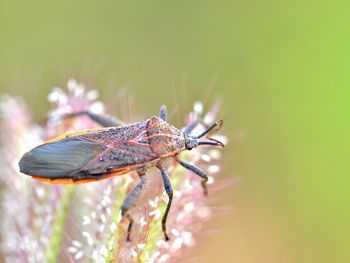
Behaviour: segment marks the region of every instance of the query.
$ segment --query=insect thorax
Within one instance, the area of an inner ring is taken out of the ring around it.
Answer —
[[[150,146],[156,154],[160,157],[165,157],[169,156],[174,155],[183,150],[185,150],[185,140],[183,135],[181,131],[156,116],[154,116],[148,120],[147,132]]]

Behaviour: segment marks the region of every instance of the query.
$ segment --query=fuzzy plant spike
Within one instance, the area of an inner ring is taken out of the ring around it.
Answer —
[[[1,147],[0,163],[3,168],[0,174],[1,211],[0,262],[141,262],[185,262],[184,255],[190,255],[190,248],[200,244],[198,237],[201,235],[203,223],[212,217],[215,207],[209,206],[209,200],[224,184],[219,180],[215,182],[214,176],[221,171],[220,161],[222,152],[215,147],[207,146],[197,147],[190,151],[182,151],[177,159],[198,166],[209,175],[208,185],[209,197],[204,197],[199,176],[188,170],[176,160],[167,160],[164,171],[168,173],[173,190],[173,201],[167,220],[167,233],[170,241],[165,241],[161,223],[169,198],[163,187],[162,176],[158,169],[151,169],[147,172],[148,186],[144,195],[129,212],[134,221],[130,235],[132,241],[127,241],[129,220],[120,213],[124,198],[140,180],[136,172],[132,172],[100,181],[83,184],[65,185],[47,184],[33,179],[20,173],[17,164],[23,154],[34,147],[54,137],[67,133],[99,127],[95,122],[85,116],[73,116],[75,112],[89,111],[95,114],[104,114],[105,106],[98,99],[98,91],[90,90],[72,78],[64,89],[54,87],[48,98],[52,106],[45,125],[41,126],[33,123],[24,102],[20,99],[7,96],[3,96],[0,103],[1,123]],[[205,113],[202,102],[195,102],[192,110],[185,119],[184,127],[195,122],[199,123],[190,134],[200,135],[215,122],[217,114],[220,109],[220,103],[215,103],[209,111]],[[219,134],[212,134],[209,142],[217,145],[218,140],[227,145],[227,138]],[[125,113],[121,118],[126,124],[138,117],[127,118]],[[62,118],[70,114],[72,118]]]

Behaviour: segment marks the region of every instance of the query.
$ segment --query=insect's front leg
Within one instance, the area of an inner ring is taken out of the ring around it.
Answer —
[[[167,204],[167,207],[162,219],[162,230],[164,234],[165,240],[168,241],[169,239],[168,234],[167,236],[166,225],[167,217],[171,207],[173,196],[173,191],[168,175],[168,173],[165,168],[164,169],[161,165],[157,165],[161,172],[163,183],[165,190],[169,198],[169,200]]]
[[[130,235],[134,221],[134,220],[130,214],[128,213],[129,209],[130,209],[136,205],[137,203],[142,197],[146,191],[147,187],[148,179],[144,172],[138,171],[139,177],[140,175],[140,180],[132,190],[128,193],[123,202],[121,210],[121,215],[124,217],[128,218],[129,222],[128,228],[127,231],[127,241],[130,241]]]
[[[122,121],[111,116],[107,115],[98,114],[91,112],[87,110],[82,110],[84,111],[79,111],[71,113],[64,115],[64,118],[70,118],[79,116],[84,115],[88,116],[90,119],[94,121],[100,125],[104,127],[114,127],[122,125],[123,123]]]
[[[207,185],[208,177],[206,173],[199,168],[194,165],[191,164],[180,160],[177,161],[181,164],[180,165],[189,170],[200,176],[202,178],[202,182],[201,183],[204,193],[204,195],[208,195]]]
[[[160,113],[159,116],[163,121],[167,121],[167,109],[165,105],[162,105],[160,109]]]
[[[193,122],[187,126],[182,129],[183,134],[186,135],[190,134],[197,126],[201,121],[197,120]]]

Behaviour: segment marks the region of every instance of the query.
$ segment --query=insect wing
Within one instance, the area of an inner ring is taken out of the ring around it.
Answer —
[[[89,162],[86,167],[90,173],[96,173],[100,172],[103,168],[107,170],[116,170],[126,168],[130,170],[146,164],[153,161],[158,158],[153,152],[149,146],[130,142],[122,144],[119,144],[106,150],[103,154],[101,154],[98,162]]]
[[[71,176],[78,171],[99,154],[105,150],[107,146],[103,144],[82,139],[75,137],[64,139],[41,145],[31,150],[22,157],[19,163],[20,171],[29,175],[47,178],[63,178],[69,176]]]

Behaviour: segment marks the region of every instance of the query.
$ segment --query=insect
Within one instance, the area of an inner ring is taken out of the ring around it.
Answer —
[[[223,120],[216,122],[199,135],[190,134],[200,122],[196,121],[180,130],[166,122],[167,116],[166,106],[161,106],[160,115],[131,124],[123,125],[121,121],[107,116],[98,115],[88,111],[83,111],[70,114],[65,117],[73,117],[84,114],[105,128],[94,129],[82,131],[57,137],[39,146],[24,154],[19,163],[20,172],[29,175],[38,180],[54,184],[74,184],[92,182],[124,174],[131,171],[136,171],[140,178],[138,182],[125,198],[122,204],[121,210],[122,216],[128,218],[127,240],[130,241],[130,235],[134,221],[129,211],[144,194],[147,187],[147,178],[146,173],[149,168],[155,166],[160,170],[164,188],[169,198],[165,212],[162,219],[162,230],[164,234],[165,240],[169,240],[166,229],[166,223],[173,199],[173,191],[164,162],[167,158],[175,158],[180,165],[201,177],[204,194],[207,195],[207,186],[208,176],[199,168],[189,163],[178,159],[177,155],[182,151],[192,149],[200,145],[225,146],[220,141],[207,137],[207,140],[200,140],[211,131],[217,130],[222,126]]]

